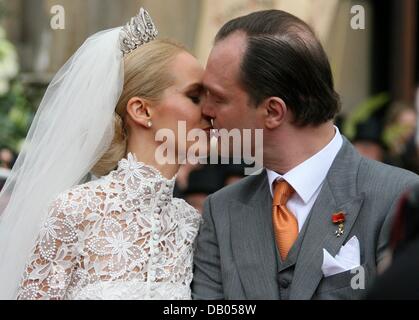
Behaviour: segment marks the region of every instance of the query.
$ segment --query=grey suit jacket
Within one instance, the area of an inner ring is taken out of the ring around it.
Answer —
[[[387,245],[392,216],[399,197],[406,189],[419,181],[419,177],[413,173],[361,157],[345,137],[344,143],[330,169],[317,199],[307,219],[301,245],[294,268],[288,299],[355,299],[363,296],[365,290],[354,290],[351,286],[351,279],[355,276],[349,271],[325,278],[321,270],[324,248],[334,257],[340,249],[354,234],[359,240],[360,244],[361,264],[365,271],[366,287],[376,273],[376,267],[383,257]],[[193,298],[209,300],[216,299],[280,299],[280,291],[278,281],[278,254],[274,238],[271,212],[272,200],[269,189],[266,171],[259,175],[247,177],[241,181],[214,194],[207,199],[203,215],[204,221],[196,241],[192,290]],[[335,236],[336,225],[331,222],[332,214],[340,211],[346,212],[345,233],[340,239]]]

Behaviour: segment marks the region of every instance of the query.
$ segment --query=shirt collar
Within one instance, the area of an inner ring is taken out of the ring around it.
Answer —
[[[294,189],[303,202],[307,204],[321,185],[326,177],[329,170],[335,158],[342,146],[343,142],[339,129],[335,126],[335,135],[331,142],[320,151],[302,163],[285,174],[281,175],[271,170],[266,169],[268,177],[271,194],[273,197],[273,182],[279,179],[282,179],[288,182]]]

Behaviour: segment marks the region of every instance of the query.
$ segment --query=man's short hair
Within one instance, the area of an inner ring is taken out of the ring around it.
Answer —
[[[333,119],[340,110],[340,98],[334,89],[333,78],[329,61],[321,44],[310,27],[302,20],[286,12],[278,10],[267,10],[253,13],[230,21],[223,26],[216,36],[216,43],[223,40],[233,33],[241,31],[245,33],[248,39],[247,48],[242,61],[239,80],[244,88],[248,93],[253,104],[258,105],[268,97],[278,97],[282,99],[294,115],[295,124],[300,126],[319,125]]]

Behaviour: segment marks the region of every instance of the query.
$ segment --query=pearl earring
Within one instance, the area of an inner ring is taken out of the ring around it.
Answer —
[[[152,122],[150,121],[148,121],[148,127],[151,128],[152,126]]]

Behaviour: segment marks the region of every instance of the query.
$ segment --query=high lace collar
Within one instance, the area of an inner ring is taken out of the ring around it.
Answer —
[[[177,176],[177,173],[171,180],[164,177],[160,171],[154,167],[146,164],[137,160],[135,154],[129,152],[126,158],[121,159],[118,163],[117,169],[111,172],[108,177],[119,182],[123,182],[126,186],[128,188],[134,191],[137,191],[146,179],[148,185],[153,185],[155,190],[159,190],[161,188],[165,188],[167,194],[173,195],[173,192]]]

